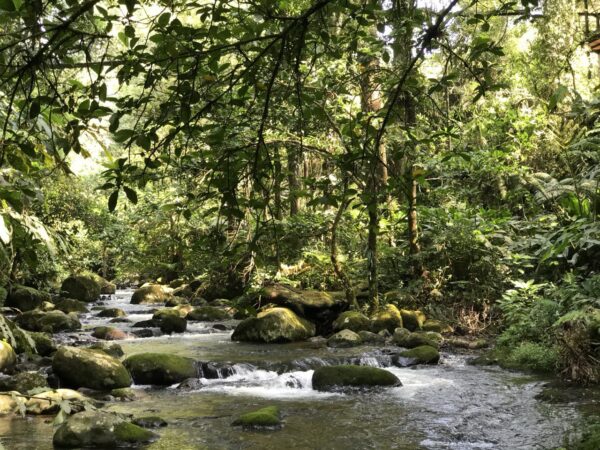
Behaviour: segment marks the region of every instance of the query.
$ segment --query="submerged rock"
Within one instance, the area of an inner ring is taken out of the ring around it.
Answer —
[[[143,428],[158,428],[165,427],[169,424],[165,420],[159,417],[155,416],[147,416],[145,417],[141,417],[133,419],[132,423]]]
[[[182,381],[188,378],[197,377],[197,371],[196,362],[192,359],[171,354],[153,353],[142,353],[126,358],[123,363],[132,375],[135,384],[165,385],[171,385]]]
[[[193,321],[199,321],[216,322],[229,319],[231,318],[229,313],[224,309],[219,307],[211,306],[201,306],[194,309],[187,314],[187,319]]]
[[[402,317],[400,312],[396,306],[389,304],[375,313],[372,317],[372,331],[376,333],[385,330],[393,333],[395,329],[403,326]]]
[[[131,300],[131,304],[142,304],[163,303],[171,297],[171,289],[165,286],[154,284],[149,284],[143,286],[136,290],[132,296]]]
[[[433,332],[423,332],[421,331],[411,332],[405,328],[397,328],[394,332],[394,334],[392,338],[394,343],[399,346],[407,348],[413,348],[424,345],[439,348],[443,340],[441,334]]]
[[[125,317],[126,315],[125,311],[119,308],[106,308],[102,310],[97,314],[97,317],[110,318],[116,318]]]
[[[53,445],[60,448],[107,448],[136,446],[153,442],[158,438],[157,434],[126,421],[121,417],[114,414],[97,411],[84,411],[69,417],[56,431],[53,438]]]
[[[107,340],[122,340],[127,338],[129,336],[125,332],[117,328],[105,326],[95,327],[92,333],[92,336],[98,339]]]
[[[167,334],[178,333],[182,333],[186,331],[187,327],[187,319],[177,316],[167,316],[160,320],[160,329],[163,333]]]
[[[418,310],[413,310],[401,309],[400,311],[402,318],[403,327],[411,331],[414,331],[422,329],[422,327],[426,320],[425,314]]]
[[[233,426],[241,426],[245,428],[259,429],[264,428],[268,429],[271,428],[281,428],[281,422],[279,408],[276,406],[269,406],[250,412],[246,413],[241,416],[232,423]]]
[[[22,314],[15,319],[18,325],[24,329],[30,331],[34,331],[52,333],[56,333],[60,331],[75,331],[80,329],[81,325],[75,313],[66,314],[59,310],[45,312],[39,311],[29,311]]]
[[[63,281],[61,288],[61,291],[65,292],[69,298],[71,298],[88,303],[97,301],[96,300],[100,297],[101,291],[100,285],[91,277],[83,275],[72,275]]]
[[[50,302],[51,298],[50,294],[33,288],[20,285],[15,285],[11,290],[6,298],[5,305],[7,306],[16,308],[24,312],[33,310],[39,307],[46,302]]]
[[[232,336],[232,340],[237,341],[264,342],[268,343],[289,342],[299,341],[307,339],[315,335],[315,326],[305,319],[299,317],[292,311],[286,308],[275,307],[261,312],[254,318],[249,318],[242,321],[236,328]]]
[[[367,366],[345,365],[327,366],[319,367],[314,371],[312,379],[313,389],[321,391],[330,391],[346,387],[356,387],[354,388],[381,386],[402,386],[400,380],[392,373],[383,369]]]
[[[99,390],[109,390],[117,388],[128,387],[132,384],[132,378],[123,364],[118,360],[100,350],[95,350],[64,346],[57,351],[54,357],[52,365],[54,372],[64,384],[75,388],[84,387]]]
[[[418,364],[437,364],[440,358],[438,350],[434,347],[426,345],[424,345],[408,350],[404,351],[398,354],[394,359],[394,364],[395,364],[401,367],[405,367]]]
[[[10,369],[16,364],[17,357],[15,352],[11,345],[4,341],[0,341],[0,372]]]
[[[333,323],[333,331],[339,331],[344,329],[348,329],[357,333],[364,330],[371,330],[371,322],[369,318],[363,314],[357,311],[347,311],[340,314],[337,319]]]
[[[362,340],[360,336],[356,333],[348,329],[344,329],[333,335],[327,340],[327,344],[329,347],[340,348],[350,347],[357,346],[362,344]]]

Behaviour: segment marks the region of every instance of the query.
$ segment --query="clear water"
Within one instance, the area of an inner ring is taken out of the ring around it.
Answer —
[[[195,323],[185,334],[119,341],[127,355],[150,351],[171,353],[188,356],[201,360],[233,364],[235,373],[229,378],[202,380],[203,387],[195,391],[181,391],[174,387],[157,389],[147,386],[134,386],[139,397],[135,402],[109,402],[107,409],[139,416],[158,415],[169,422],[169,426],[159,431],[161,439],[145,448],[152,449],[417,449],[551,449],[563,446],[565,438],[581,418],[575,403],[559,404],[538,401],[535,396],[543,389],[541,380],[493,368],[485,368],[466,365],[464,356],[444,354],[440,365],[414,368],[392,368],[386,350],[364,347],[349,349],[312,348],[308,343],[277,345],[255,345],[230,342],[230,332],[215,332],[209,323]],[[399,377],[404,386],[376,392],[343,394],[320,393],[311,388],[311,375],[316,366],[344,362],[384,367]],[[51,449],[52,425],[47,418],[0,418],[0,442],[8,449]],[[229,424],[240,414],[267,405],[278,405],[284,417],[284,429],[268,432],[243,431]],[[150,319],[152,306],[128,304],[132,291],[120,291],[105,306],[124,308],[133,321]],[[94,317],[93,313],[84,317],[83,324],[97,326],[109,320]],[[130,331],[130,324],[117,323],[112,325]],[[66,341],[83,338],[72,334],[63,337]]]

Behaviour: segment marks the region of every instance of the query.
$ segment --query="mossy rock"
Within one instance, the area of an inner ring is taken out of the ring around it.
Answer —
[[[66,314],[59,310],[45,312],[39,311],[35,311],[29,311],[22,314],[15,319],[16,323],[25,330],[31,331],[51,333],[56,333],[62,331],[75,331],[81,329],[81,325],[75,313]]]
[[[121,417],[117,415],[99,411],[84,411],[71,416],[59,426],[54,435],[53,440],[54,446],[60,448],[109,448],[138,446],[155,441],[158,437],[155,433],[126,421]]]
[[[0,373],[7,370],[13,368],[17,361],[17,357],[15,352],[12,346],[8,343],[4,341],[0,341]]]
[[[362,340],[360,336],[352,330],[348,329],[343,329],[330,337],[327,341],[327,346],[335,348],[346,348],[351,347],[358,346],[362,344]]]
[[[116,343],[98,342],[87,347],[92,350],[99,350],[115,358],[119,358],[124,355],[124,351],[120,345]]]
[[[87,307],[87,303],[75,299],[65,298],[60,298],[53,300],[54,306],[55,304],[55,309],[59,310],[65,313],[69,313],[73,312],[78,313],[85,313],[89,312]]]
[[[0,314],[0,340],[3,340],[9,343],[13,348],[17,354],[26,353],[37,353],[36,345],[34,340],[29,333],[22,329],[14,322]]]
[[[134,389],[128,388],[118,388],[110,391],[110,395],[116,399],[122,401],[132,401],[136,399],[136,393]]]
[[[160,324],[160,329],[164,334],[182,333],[186,331],[187,327],[187,320],[179,316],[169,315],[161,319]]]
[[[292,342],[305,340],[315,335],[315,325],[304,319],[299,317],[292,311],[286,308],[275,307],[261,312],[254,318],[248,318],[239,323],[232,335],[232,340],[237,341],[262,342],[269,343]]]
[[[383,369],[366,366],[344,365],[326,366],[315,369],[312,379],[312,388],[321,391],[333,391],[342,388],[367,388],[379,386],[402,386],[400,380],[392,373]]]
[[[25,394],[32,390],[42,388],[47,388],[48,386],[47,380],[45,376],[37,372],[20,372],[9,378],[4,378],[0,379],[0,391],[16,391]]]
[[[358,334],[362,340],[364,344],[385,344],[387,339],[387,338],[379,333],[375,333],[368,331],[362,330],[364,331],[359,331]]]
[[[119,308],[106,308],[102,310],[97,314],[97,317],[108,318],[112,318],[125,317],[126,315],[125,311]]]
[[[352,331],[357,333],[360,331],[366,330],[367,331],[371,329],[371,322],[369,318],[363,314],[357,311],[347,311],[340,314],[334,322],[332,326],[334,331],[339,331],[344,329],[348,329]]]
[[[95,350],[64,346],[59,348],[54,357],[52,366],[54,372],[65,385],[76,388],[83,387],[99,390],[111,390],[117,388],[129,387],[132,383],[132,379],[129,373],[123,364],[117,359],[99,350]]]
[[[57,350],[57,346],[49,334],[41,332],[30,332],[29,334],[32,339],[35,343],[35,347],[38,354],[42,356],[49,356]]]
[[[426,320],[426,316],[421,311],[417,310],[413,310],[401,309],[400,312],[402,317],[403,327],[411,331],[421,330],[423,325]]]
[[[401,313],[395,305],[388,304],[375,313],[371,318],[372,324],[372,331],[376,333],[383,330],[387,330],[391,333],[393,333],[395,329],[403,325]]]
[[[163,303],[171,297],[171,289],[167,287],[161,285],[153,284],[149,284],[141,287],[134,292],[131,299],[131,304],[144,304]]]
[[[130,372],[136,384],[163,385],[171,385],[182,381],[188,378],[197,377],[198,373],[196,363],[193,359],[170,354],[154,353],[141,353],[127,358],[123,363]]]
[[[89,276],[94,279],[99,286],[101,295],[114,295],[116,292],[116,285],[107,280],[101,276],[92,272]]]
[[[278,406],[268,406],[242,415],[231,424],[234,426],[241,426],[245,428],[277,428],[281,427],[280,412]]]
[[[101,296],[101,288],[95,279],[90,276],[80,275],[72,275],[63,281],[61,288],[61,290],[67,294],[67,297],[82,301],[87,303],[94,302]]]
[[[229,313],[225,309],[213,306],[202,306],[194,309],[187,314],[187,319],[193,321],[200,321],[213,322],[227,320],[231,318]]]
[[[411,332],[405,328],[397,328],[394,332],[392,339],[395,344],[401,347],[409,348],[413,348],[424,345],[431,346],[437,348],[439,348],[443,340],[441,334],[433,332],[427,332],[419,331]]]
[[[440,333],[451,333],[455,330],[451,326],[444,322],[437,320],[428,319],[430,320],[426,320],[422,327],[422,331],[430,331]]]
[[[106,340],[110,341],[115,340],[122,340],[128,337],[127,333],[117,328],[105,326],[95,327],[92,333],[92,336],[98,339]]]
[[[394,361],[396,365],[403,367],[420,364],[438,364],[440,357],[439,351],[435,348],[427,345],[416,347],[402,352],[398,354]]]
[[[485,339],[481,338],[473,339],[469,339],[458,337],[448,337],[445,342],[452,347],[470,349],[472,350],[481,349],[489,346],[489,342]]]
[[[165,420],[160,417],[156,416],[146,416],[142,417],[136,418],[132,420],[132,423],[139,426],[143,428],[160,428],[165,427],[169,424]]]
[[[17,308],[21,311],[30,311],[40,307],[46,302],[51,302],[51,297],[48,293],[29,287],[19,285],[15,285],[9,293],[5,302],[6,306]]]

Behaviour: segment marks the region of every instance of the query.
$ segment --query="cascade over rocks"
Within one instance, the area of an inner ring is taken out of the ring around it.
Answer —
[[[315,326],[307,320],[297,316],[294,312],[286,308],[276,307],[261,312],[254,318],[248,318],[239,323],[231,337],[235,341],[243,341],[273,343],[286,342],[291,342],[305,340],[315,335]]]
[[[132,378],[123,364],[117,359],[100,350],[87,349],[64,346],[58,349],[53,359],[52,367],[54,372],[65,385],[76,388],[83,387],[99,390],[109,390],[117,388],[128,387],[132,384]]]
[[[101,287],[93,277],[82,275],[72,275],[63,281],[61,288],[61,291],[65,292],[67,297],[88,303],[97,301],[101,293]]]
[[[171,354],[153,353],[141,353],[129,357],[122,362],[130,372],[136,384],[165,385],[170,385],[181,382],[186,379],[196,377],[198,373],[196,362],[192,359]]]

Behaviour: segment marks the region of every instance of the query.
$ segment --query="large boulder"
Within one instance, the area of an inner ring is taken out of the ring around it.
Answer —
[[[400,380],[392,373],[383,369],[366,366],[343,365],[337,366],[326,366],[315,369],[312,378],[312,388],[321,391],[330,391],[347,387],[359,388],[381,386],[401,386]]]
[[[59,298],[53,300],[54,306],[55,304],[55,309],[59,310],[65,313],[75,312],[76,313],[88,313],[87,303],[78,300],[66,298]]]
[[[136,384],[165,385],[171,385],[182,381],[188,378],[192,378],[197,377],[198,373],[196,362],[192,359],[171,354],[153,353],[141,353],[129,357],[122,362],[130,372]]]
[[[71,416],[59,426],[54,435],[53,440],[54,446],[60,448],[101,448],[134,447],[153,442],[159,437],[152,432],[129,422],[117,415],[99,411],[83,411]]]
[[[307,339],[315,335],[315,326],[310,322],[298,316],[292,311],[286,308],[276,307],[261,312],[254,318],[248,318],[239,323],[232,335],[232,340],[237,341],[242,341],[274,343],[300,341]]]
[[[93,277],[84,275],[72,275],[63,281],[61,288],[62,291],[65,292],[67,297],[88,303],[96,301],[100,296],[101,292],[101,288],[100,286]]]
[[[30,311],[40,307],[46,302],[51,302],[51,296],[47,293],[30,287],[15,285],[11,290],[7,297],[5,304],[7,306],[16,308],[22,311]]]
[[[22,314],[15,319],[16,323],[25,330],[39,332],[56,333],[62,331],[73,331],[78,330],[82,327],[75,313],[66,314],[63,312],[58,310],[45,312],[35,310],[37,311],[29,311]]]
[[[403,327],[411,331],[421,330],[423,325],[426,320],[425,314],[418,310],[412,310],[402,309],[400,310],[402,318]]]
[[[165,286],[154,284],[148,284],[141,287],[135,291],[131,299],[131,304],[144,304],[163,303],[171,297],[171,289]]]
[[[54,372],[65,385],[76,388],[83,387],[99,390],[109,390],[117,388],[128,387],[132,384],[132,379],[126,368],[120,361],[100,350],[95,350],[64,346],[58,349],[54,357],[52,366]]]
[[[344,348],[357,346],[362,344],[362,340],[360,336],[356,333],[348,329],[344,329],[333,335],[328,339],[327,344],[329,347],[340,348]]]
[[[92,336],[96,338],[109,341],[116,340],[120,340],[127,339],[128,335],[124,331],[114,327],[100,326],[93,329]]]
[[[47,380],[45,376],[37,372],[20,372],[9,378],[0,378],[0,391],[4,392],[9,391],[16,391],[25,394],[32,390],[42,388],[47,388],[48,386]]]
[[[116,292],[116,285],[110,282],[101,276],[94,273],[89,276],[93,278],[100,288],[100,295],[114,295]]]
[[[17,354],[26,353],[36,353],[36,344],[29,333],[20,328],[17,324],[0,314],[0,339],[10,344]]]
[[[177,316],[171,315],[167,316],[160,320],[160,329],[163,333],[167,334],[178,333],[182,333],[186,331],[187,327],[187,319]]]
[[[435,347],[424,345],[417,347],[399,353],[394,359],[394,364],[401,367],[405,367],[420,364],[437,364],[440,358],[439,352]]]
[[[125,317],[126,315],[125,311],[119,308],[105,308],[103,309],[97,313],[97,317],[108,318],[112,318]]]
[[[241,426],[245,428],[256,429],[260,429],[279,428],[281,425],[281,421],[279,409],[277,406],[268,406],[242,415],[231,424],[234,426]]]
[[[372,331],[376,333],[383,330],[387,330],[392,334],[396,328],[401,327],[403,323],[401,313],[395,305],[389,304],[375,313],[372,317]]]
[[[4,341],[0,341],[0,372],[10,369],[16,364],[16,354],[11,345]]]
[[[346,311],[341,313],[333,323],[333,331],[339,331],[345,329],[353,331],[357,333],[364,330],[369,331],[371,328],[371,322],[369,318],[363,314],[357,311]]]
[[[395,331],[392,339],[395,344],[401,347],[409,348],[413,348],[424,345],[439,348],[443,340],[443,338],[441,334],[433,332],[425,332],[419,331],[411,332],[404,328],[397,328]]]
[[[205,321],[209,322],[220,321],[226,320],[231,318],[231,317],[227,310],[218,307],[210,306],[201,306],[194,309],[187,314],[187,319],[193,321]]]

